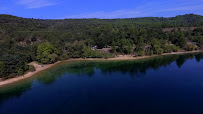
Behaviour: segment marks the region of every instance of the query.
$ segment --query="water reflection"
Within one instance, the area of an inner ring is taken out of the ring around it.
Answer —
[[[29,81],[25,81],[21,83],[18,83],[14,85],[10,85],[6,87],[2,88],[0,88],[0,107],[2,103],[8,99],[15,97],[19,98],[17,97],[19,97],[25,92],[30,89],[32,85],[32,81],[30,79]]]
[[[122,61],[111,61],[113,62],[105,61],[81,61],[66,63],[64,63],[47,71],[41,73],[36,77],[32,79],[29,79],[19,83],[5,87],[6,88],[0,88],[0,105],[5,101],[13,97],[19,97],[25,92],[32,88],[32,84],[34,80],[36,80],[44,84],[51,84],[57,80],[57,78],[61,77],[62,76],[66,73],[71,74],[78,76],[83,76],[85,75],[90,77],[94,76],[94,75],[96,71],[95,69],[99,69],[103,73],[114,73],[112,72],[129,73],[131,77],[141,76],[136,74],[142,74],[144,75],[147,71],[148,69],[152,69],[157,70],[161,67],[166,67],[172,63],[175,62],[180,69],[188,59],[195,59],[198,63],[202,58],[203,60],[203,54],[201,53],[197,53],[195,54],[175,55],[163,56],[145,59],[140,60]]]
[[[128,61],[115,61],[111,62],[107,61],[99,61],[95,62],[91,61],[87,62],[88,61],[76,62],[72,64],[64,64],[57,68],[54,72],[60,71],[59,72],[59,73],[66,72],[70,74],[74,74],[78,76],[84,75],[93,76],[95,71],[95,67],[97,69],[99,69],[104,73],[120,72],[123,73],[130,73],[135,76],[137,75],[135,74],[145,74],[148,69],[152,69],[157,70],[161,67],[163,66],[165,67],[169,65],[173,62],[175,61],[178,67],[181,68],[182,66],[187,60],[195,58],[199,63],[202,58],[203,58],[203,54],[199,53],[200,54],[194,54],[176,55],[172,55],[157,57],[133,61],[134,60]]]
[[[203,56],[203,54],[199,53],[201,54],[187,54],[186,56],[184,55],[179,55],[178,60],[177,58],[176,63],[179,68],[181,68],[184,63],[189,59],[193,59],[195,56],[195,58],[199,58],[199,60],[195,59],[198,61],[196,62],[200,62],[200,60]]]
[[[196,54],[195,57],[196,61],[199,62],[200,62],[201,59],[203,59],[203,54]]]

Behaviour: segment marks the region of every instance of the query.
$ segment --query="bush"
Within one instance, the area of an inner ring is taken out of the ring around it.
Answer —
[[[29,70],[29,64],[28,66],[27,62],[23,63],[25,64],[24,68],[24,72],[25,71]]]
[[[161,48],[161,42],[159,40],[155,39],[154,38],[151,42],[151,49],[153,50],[154,54],[161,54],[165,51]]]
[[[19,68],[17,71],[18,76],[19,75],[23,75],[24,73],[23,69]]]
[[[145,54],[145,52],[143,51],[138,51],[138,56],[144,56]]]
[[[32,72],[36,71],[35,67],[33,65],[29,65],[29,71]]]
[[[186,45],[186,48],[184,48],[188,51],[192,51],[195,50],[195,45],[191,44]]]
[[[164,52],[162,48],[158,48],[156,52],[158,54],[162,54]]]
[[[50,64],[51,63],[53,63],[57,61],[57,55],[55,54],[52,54],[48,55],[48,56]]]
[[[102,58],[102,54],[100,52],[96,51],[93,51],[93,49],[90,55],[91,58]]]
[[[45,58],[41,58],[40,62],[44,64],[48,64],[49,63],[49,59]]]
[[[84,47],[83,52],[83,56],[82,54],[83,58],[87,57],[85,58],[102,58],[102,54],[99,52],[95,50],[91,50],[91,48],[89,47]]]
[[[17,76],[16,73],[12,73],[7,76],[2,78],[4,79],[2,80],[10,79],[11,78],[15,78]]]
[[[5,74],[6,69],[5,64],[4,62],[0,62],[0,77],[3,77]]]
[[[173,52],[177,52],[181,49],[180,48],[179,46],[173,46]]]
[[[173,45],[167,45],[163,47],[164,53],[169,53],[173,52]]]
[[[107,53],[106,53],[102,55],[102,58],[108,59],[109,58],[113,58],[114,56],[114,55]]]
[[[71,57],[67,54],[65,53],[61,56],[61,60],[66,60],[70,58]]]

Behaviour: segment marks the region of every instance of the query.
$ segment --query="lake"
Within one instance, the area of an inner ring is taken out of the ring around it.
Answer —
[[[174,113],[181,114],[198,114],[203,113],[203,53],[197,53],[196,54],[170,55],[138,60],[118,61],[85,61],[65,62],[28,79],[0,88],[0,114],[65,114],[134,114],[151,114],[165,113],[174,114]]]

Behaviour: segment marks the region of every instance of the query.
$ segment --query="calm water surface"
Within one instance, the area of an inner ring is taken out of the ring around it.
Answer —
[[[63,63],[47,71],[43,72],[36,76],[0,89],[0,114],[56,114],[54,113],[63,114],[136,114],[134,113],[141,114],[149,113],[156,114],[160,113],[179,114],[203,114],[203,54],[187,54],[185,55],[180,55],[164,56],[147,59],[130,61],[114,61],[110,62],[100,61],[84,61]]]

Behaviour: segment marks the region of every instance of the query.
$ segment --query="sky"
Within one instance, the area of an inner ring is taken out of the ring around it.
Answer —
[[[172,17],[178,15],[189,14],[191,13],[196,14],[203,15],[203,0],[0,0],[0,14],[8,14],[12,15],[26,18],[45,19],[53,19],[76,18],[105,18],[109,19],[116,18],[124,18],[147,17]]]

